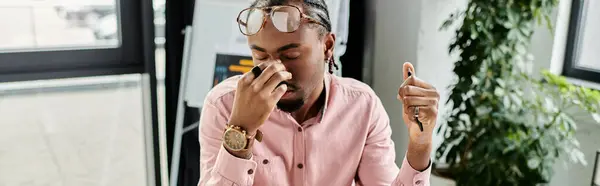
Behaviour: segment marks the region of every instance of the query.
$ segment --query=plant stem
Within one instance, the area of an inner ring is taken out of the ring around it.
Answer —
[[[558,117],[558,116],[563,112],[559,111],[555,113],[552,120],[549,124],[548,126],[553,126],[555,123]],[[542,133],[543,135],[543,132]]]
[[[464,150],[463,154],[461,156],[460,160],[461,166],[461,170],[464,170],[466,168],[467,164],[467,157],[466,157],[468,152],[470,152],[470,149],[473,141],[471,136],[467,138],[467,143]]]

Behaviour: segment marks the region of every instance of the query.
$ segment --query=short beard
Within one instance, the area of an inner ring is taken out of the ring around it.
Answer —
[[[304,104],[305,103],[303,99],[295,99],[297,100],[285,101],[280,101],[277,103],[277,107],[281,110],[285,112],[291,113],[301,108]]]

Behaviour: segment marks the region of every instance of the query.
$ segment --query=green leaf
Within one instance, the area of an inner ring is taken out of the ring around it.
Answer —
[[[521,39],[519,35],[520,35],[519,31],[515,29],[511,29],[508,33],[507,38],[511,40],[519,40]]]
[[[594,120],[598,123],[600,123],[600,114],[598,113],[594,113],[592,114],[591,114]]]
[[[509,9],[507,9],[508,22],[515,23],[519,22],[518,21],[518,17],[519,17],[517,12],[515,11],[513,11]]]
[[[584,155],[581,151],[577,150],[573,151],[575,154],[575,158],[576,156],[577,161],[584,165],[584,166],[587,165],[587,161],[585,159]]]
[[[496,87],[494,91],[494,95],[499,96],[504,96],[505,92],[504,89],[500,88],[501,87]]]
[[[520,54],[525,54],[527,52],[525,46],[520,44],[519,44],[515,45],[515,47],[516,51]]]
[[[580,144],[578,140],[576,139],[574,139],[571,141],[575,147],[579,148],[580,146]]]
[[[441,26],[438,30],[442,31],[443,30],[448,29],[453,23],[455,19],[454,18],[450,18],[446,20],[445,20]]]
[[[564,113],[561,113],[561,115],[562,121],[566,122],[564,124],[568,126],[569,129],[573,130],[577,130],[577,126],[576,123],[571,117]]]
[[[509,29],[513,27],[514,26],[512,22],[504,22],[503,25],[505,28]]]
[[[471,34],[471,39],[475,40],[476,38],[477,40],[478,35],[479,35],[477,31],[473,32]]]
[[[475,76],[471,76],[472,83],[475,84],[479,84],[480,83],[480,79]]]
[[[537,19],[537,23],[540,24],[542,23],[542,17],[540,16],[541,12],[540,14],[540,10],[539,8],[535,8],[533,12],[533,16]]]
[[[504,107],[510,107],[511,106],[510,99],[508,96],[504,96],[506,97],[503,97],[503,103]]]
[[[500,87],[507,87],[504,85],[506,85],[504,80],[500,79],[496,79],[496,81]]]
[[[539,167],[538,166],[540,165],[540,160],[536,158],[531,158],[533,159],[529,159],[527,162],[527,166],[531,169],[535,169]]]
[[[551,32],[552,34],[554,30],[553,25],[551,20],[550,15],[546,15],[544,16],[546,23],[547,27]]]
[[[553,99],[549,97],[545,98],[545,106],[546,106],[545,108],[546,110],[554,113],[554,112],[558,112],[558,108],[557,107],[554,103]]]
[[[513,165],[511,166],[511,170],[512,170],[520,177],[524,176],[523,175],[523,174],[519,169],[517,166]]]

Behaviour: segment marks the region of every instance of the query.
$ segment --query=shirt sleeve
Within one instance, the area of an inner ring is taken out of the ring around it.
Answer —
[[[392,185],[401,185],[408,186],[412,185],[417,186],[429,186],[430,184],[431,164],[431,160],[428,167],[423,171],[418,171],[413,168],[412,167],[407,160],[405,156],[399,173],[396,178],[396,179]]]
[[[253,185],[254,177],[254,172],[257,166],[256,162],[251,159],[250,160],[238,158],[230,154],[222,145],[222,137],[227,121],[227,115],[224,108],[219,108],[209,103],[205,103],[202,109],[199,125],[200,160],[200,175],[199,186],[249,186]]]
[[[388,116],[379,99],[377,99],[373,111],[373,118],[367,138],[358,170],[358,181],[359,185],[378,186],[430,186],[431,162],[427,169],[422,171],[415,170],[409,163],[405,155],[401,168],[398,168],[395,162],[395,150],[394,143],[391,138],[392,133]]]

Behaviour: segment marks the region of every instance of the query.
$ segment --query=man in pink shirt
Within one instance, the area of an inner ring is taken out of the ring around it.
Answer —
[[[327,7],[323,0],[256,0],[249,8],[241,11],[237,20],[242,33],[247,35],[255,66],[251,72],[225,80],[213,88],[206,97],[201,115],[199,135],[200,148],[200,176],[199,185],[248,186],[253,185],[272,186],[339,186],[362,185],[370,186],[429,185],[431,166],[430,159],[432,132],[436,122],[439,95],[431,85],[416,78],[414,68],[410,63],[405,63],[402,71],[405,79],[398,91],[399,104],[403,104],[403,119],[409,130],[408,150],[400,168],[395,163],[395,150],[388,116],[380,100],[370,87],[356,80],[334,76],[331,72],[336,63],[332,60],[335,37],[332,33]],[[325,65],[329,65],[329,74],[325,70]]]

